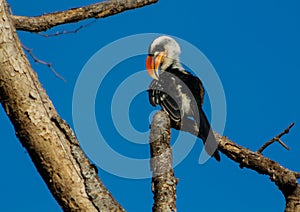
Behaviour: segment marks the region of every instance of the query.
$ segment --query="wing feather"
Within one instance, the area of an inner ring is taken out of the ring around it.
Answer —
[[[162,87],[159,81],[155,80],[153,80],[150,85],[148,91],[149,96],[149,100],[152,106],[155,106],[160,105],[164,111],[165,111],[169,114],[171,119],[176,122],[180,121],[181,118],[180,113],[180,109],[177,103],[175,103],[179,100],[175,101],[172,97],[176,97],[177,94],[176,94],[174,89],[170,90],[167,89]]]

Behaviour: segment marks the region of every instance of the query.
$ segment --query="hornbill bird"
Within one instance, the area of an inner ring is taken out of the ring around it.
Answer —
[[[218,144],[214,136],[207,118],[202,108],[204,97],[204,89],[200,79],[184,69],[181,64],[179,58],[181,51],[179,44],[172,38],[168,36],[160,36],[153,41],[150,45],[146,62],[146,68],[150,76],[154,79],[151,83],[148,90],[150,104],[154,106],[160,105],[163,110],[168,113],[171,121],[171,127],[177,129],[190,128],[195,132],[198,137],[202,139],[205,145],[205,149],[207,153],[218,161],[220,161],[220,156],[218,150],[217,151]]]

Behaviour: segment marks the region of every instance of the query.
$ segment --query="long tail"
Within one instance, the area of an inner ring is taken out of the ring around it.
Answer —
[[[218,142],[217,142],[209,123],[209,122],[204,112],[201,107],[199,108],[200,124],[198,137],[202,139],[204,143],[206,152],[210,155],[214,157],[217,161],[220,161],[220,156],[218,150]]]

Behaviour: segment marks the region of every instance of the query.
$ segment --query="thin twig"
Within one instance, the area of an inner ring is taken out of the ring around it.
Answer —
[[[39,59],[33,54],[32,49],[31,49],[27,47],[23,44],[22,43],[22,48],[27,52],[34,61],[35,63],[39,63],[47,66],[53,73],[56,77],[64,81],[65,82],[67,81],[63,78],[65,77],[63,77],[54,70],[56,69],[54,69],[52,64]]]
[[[44,34],[40,32],[36,33],[39,35],[43,37],[47,37],[46,38],[62,35],[69,34],[74,34],[81,30],[82,29],[87,27],[95,23],[98,20],[93,20],[89,22],[89,23],[82,25],[77,28],[73,30],[67,31],[69,30],[58,31],[52,34]]]
[[[280,138],[284,135],[289,133],[290,129],[294,126],[295,123],[291,123],[286,129],[276,136],[274,137],[270,140],[266,142],[263,146],[258,149],[260,150],[256,150],[258,151],[256,152],[261,154],[263,151],[265,149],[270,145],[276,141],[284,147],[285,149],[290,150],[290,149],[283,141],[282,142]]]

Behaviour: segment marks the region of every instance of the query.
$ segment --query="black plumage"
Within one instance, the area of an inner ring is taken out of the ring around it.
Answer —
[[[151,42],[148,52],[148,56],[146,60],[146,68],[150,76],[154,79],[151,83],[148,90],[150,103],[154,106],[160,105],[164,111],[168,113],[171,120],[171,127],[180,130],[191,131],[201,138],[205,144],[205,149],[208,154],[216,158],[216,160],[220,161],[220,156],[217,149],[218,145],[210,126],[209,122],[202,108],[204,97],[204,89],[201,80],[187,71],[186,72],[180,63],[179,56],[181,52],[179,44],[172,38],[168,36],[160,36]]]
[[[220,156],[217,149],[217,142],[213,134],[208,120],[202,108],[204,97],[204,89],[201,80],[197,77],[186,71],[173,65],[171,65],[160,73],[158,79],[154,79],[151,83],[148,90],[150,104],[154,106],[160,105],[164,111],[168,113],[171,120],[171,124],[173,128],[178,129],[182,127],[193,127],[199,131],[198,136],[204,142],[209,141],[205,147],[208,154],[213,156],[216,160],[220,161]]]

